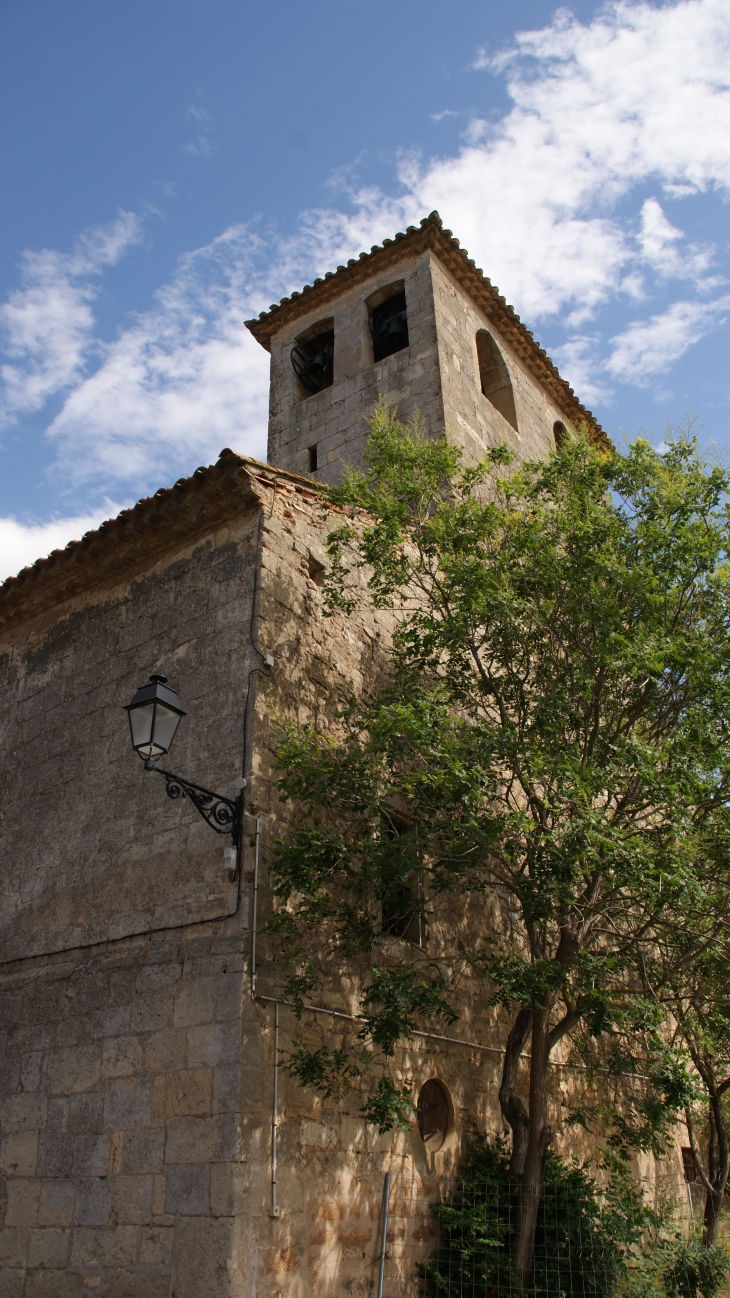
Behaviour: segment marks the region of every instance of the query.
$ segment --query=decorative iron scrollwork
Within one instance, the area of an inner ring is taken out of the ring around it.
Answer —
[[[216,832],[232,836],[234,846],[237,846],[241,807],[241,795],[233,800],[201,787],[183,778],[156,767],[150,767],[165,777],[167,795],[173,800],[184,798],[190,800],[206,823]]]

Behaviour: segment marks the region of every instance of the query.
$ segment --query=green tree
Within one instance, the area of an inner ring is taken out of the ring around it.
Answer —
[[[703,1240],[706,1246],[715,1245],[730,1171],[730,1140],[727,1115],[727,1094],[730,1089],[730,960],[727,949],[718,950],[713,947],[686,960],[675,959],[682,942],[677,940],[671,953],[675,958],[665,983],[664,997],[676,1026],[676,1037],[685,1047],[692,1061],[696,1081],[693,1096],[685,1109],[685,1119],[697,1173],[705,1191]],[[727,917],[718,908],[715,913],[727,931]],[[707,1135],[704,1142],[698,1134],[698,1129]]]
[[[371,601],[398,611],[390,678],[376,698],[352,700],[335,735],[290,729],[280,738],[281,794],[301,804],[301,830],[281,847],[272,871],[279,907],[271,923],[293,968],[285,991],[296,1003],[348,964],[361,980],[362,1042],[388,1062],[399,1040],[430,1019],[452,1022],[465,987],[513,1015],[503,1061],[499,1104],[512,1133],[511,1172],[521,1183],[515,1258],[519,1276],[529,1274],[550,1130],[548,1119],[549,1062],[556,1045],[580,1030],[597,1039],[623,1023],[640,1034],[657,1010],[641,973],[671,917],[683,913],[686,941],[706,942],[708,876],[723,881],[724,857],[700,847],[703,834],[723,820],[728,789],[729,643],[727,475],[705,469],[691,440],[679,438],[662,454],[640,440],[624,455],[607,453],[578,435],[547,461],[512,469],[506,449],[494,448],[478,468],[464,468],[458,448],[398,422],[382,407],[372,421],[367,473],[354,473],[329,497],[343,512],[343,524],[330,537],[329,609],[352,609],[359,566],[367,573]],[[395,951],[383,932],[383,911],[393,914],[392,897],[399,897],[404,937],[414,917],[431,927],[429,941]],[[407,1098],[386,1075],[364,1111],[385,1126],[402,1120]],[[303,1078],[332,1087],[333,1061],[300,1052],[291,1065]],[[660,1127],[678,1096],[657,1084],[653,1122]],[[530,1041],[528,1102],[518,1092],[516,1070]],[[372,1067],[372,1057],[351,1052],[350,1068]]]

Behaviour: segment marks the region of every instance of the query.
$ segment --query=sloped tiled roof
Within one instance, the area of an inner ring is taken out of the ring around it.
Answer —
[[[547,354],[498,290],[476,265],[450,231],[444,228],[438,212],[434,211],[417,226],[413,226],[365,252],[286,298],[253,320],[246,321],[246,326],[263,347],[270,351],[272,336],[288,323],[313,310],[323,308],[339,297],[343,290],[366,280],[401,261],[404,257],[430,250],[434,253],[498,330],[548,393],[569,422],[575,425],[588,423],[597,440],[610,444],[607,436],[590,411],[583,406]]]
[[[178,543],[192,543],[198,535],[260,498],[261,489],[281,485],[316,497],[320,484],[299,475],[278,469],[225,448],[214,465],[199,467],[193,474],[155,492],[83,536],[30,565],[0,584],[0,631],[25,620],[80,593],[119,583],[152,565]]]

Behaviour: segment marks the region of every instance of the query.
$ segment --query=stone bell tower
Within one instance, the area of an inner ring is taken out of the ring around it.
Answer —
[[[246,325],[271,355],[271,372],[268,462],[280,468],[335,483],[347,463],[358,464],[368,432],[366,420],[382,398],[405,420],[417,408],[431,435],[446,434],[463,446],[467,462],[476,462],[488,447],[505,441],[523,458],[540,458],[553,448],[567,424],[588,424],[599,441],[606,437],[531,334],[434,213],[419,223],[304,288]]]

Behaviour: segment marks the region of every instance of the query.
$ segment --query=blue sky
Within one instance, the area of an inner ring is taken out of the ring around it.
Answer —
[[[692,410],[713,453],[728,454],[730,280],[727,197],[730,190],[730,6],[723,0],[577,5],[571,11],[535,1],[445,4],[426,1],[255,5],[241,0],[73,0],[5,0],[0,17],[3,206],[0,223],[0,576],[14,571],[139,497],[214,459],[224,444],[264,459],[268,360],[243,328],[243,319],[436,207],[614,437],[661,433]]]

